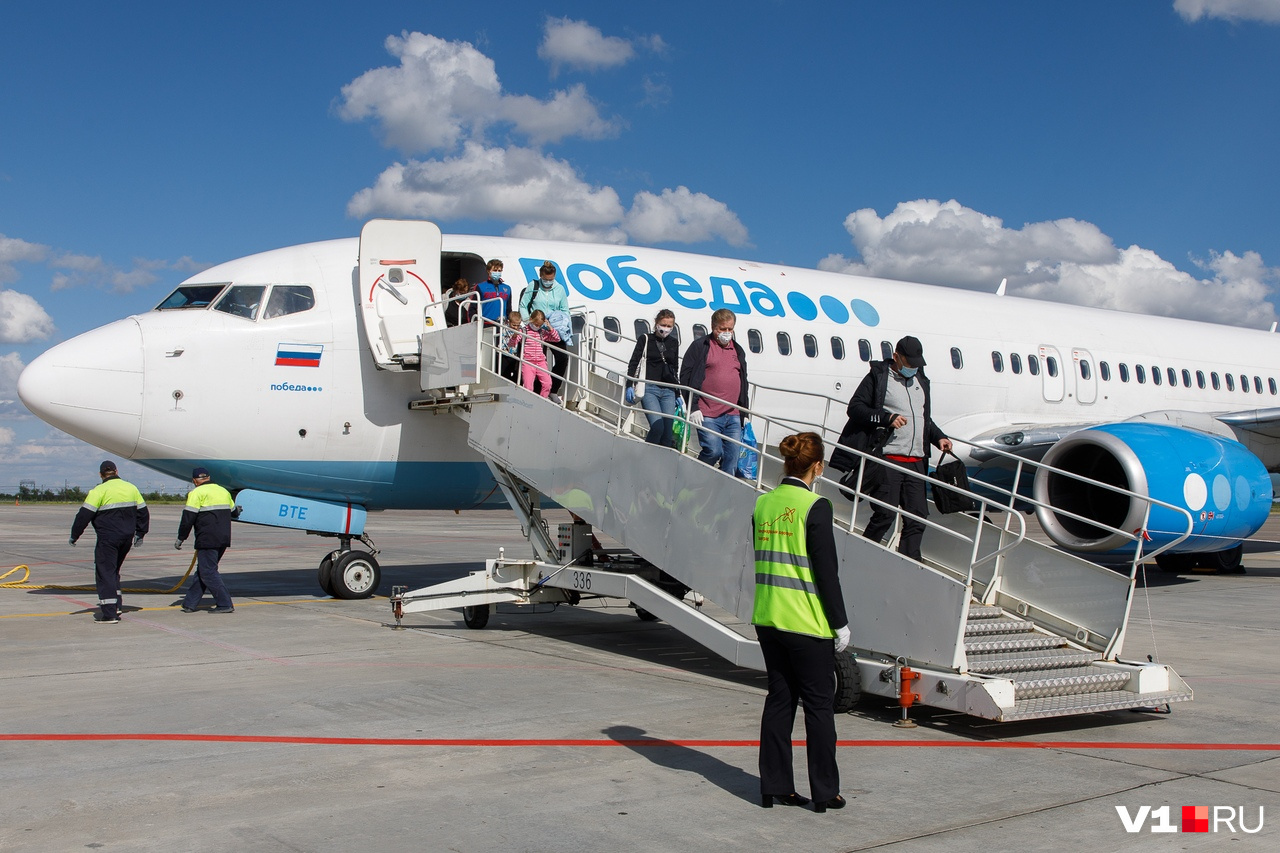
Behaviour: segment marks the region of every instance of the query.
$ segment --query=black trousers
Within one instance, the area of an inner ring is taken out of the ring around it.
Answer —
[[[926,525],[920,520],[927,517],[926,480],[904,473],[909,470],[923,474],[927,473],[927,462],[922,459],[914,463],[885,460],[877,465],[875,486],[868,492],[876,499],[904,510],[902,529],[899,539],[898,552],[919,561],[921,556],[920,545]],[[879,543],[894,524],[894,513],[882,507],[873,504],[873,513],[862,535]]]
[[[544,341],[544,348],[548,361],[548,369],[552,377],[550,393],[560,394],[568,366],[570,355],[562,343]]]
[[[829,800],[840,792],[839,773],[836,757],[836,734],[834,718],[834,641],[757,625],[756,629],[765,661],[768,678],[768,690],[761,721],[759,765],[762,795],[783,795],[796,792],[792,763],[792,739],[797,703],[803,700],[810,795],[814,800]]]
[[[95,561],[95,583],[102,618],[113,620],[123,608],[122,597],[120,590],[121,567],[132,546],[132,539],[127,538],[121,542],[106,540],[99,536],[96,543],[94,555]]]

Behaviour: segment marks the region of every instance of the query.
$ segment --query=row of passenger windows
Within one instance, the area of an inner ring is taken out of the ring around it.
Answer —
[[[1189,369],[1162,368],[1153,366],[1135,365],[1131,372],[1128,363],[1117,363],[1118,380],[1124,384],[1132,380],[1144,385],[1149,379],[1155,385],[1161,385],[1167,380],[1170,387],[1193,387],[1193,374]],[[1057,377],[1061,369],[1055,356],[1040,357],[1034,354],[1009,353],[1007,361],[1008,370],[1013,373],[1039,376],[1043,370],[1049,377]],[[1236,374],[1197,371],[1193,373],[1196,388],[1236,391]],[[1251,387],[1258,394],[1264,393],[1263,377],[1238,374],[1241,392],[1249,393]],[[617,317],[605,316],[604,323],[606,340],[613,342],[621,338],[621,324]],[[747,345],[750,352],[761,353],[764,349],[764,336],[758,329],[747,329]],[[820,356],[820,343],[816,335],[804,334],[802,338],[803,350],[807,357],[814,358]],[[776,332],[776,349],[779,355],[789,356],[793,349],[789,332]],[[846,357],[845,343],[840,336],[831,336],[829,343],[832,357],[840,361]],[[872,359],[873,344],[867,339],[858,339],[857,344],[859,358],[865,363]],[[1002,373],[1006,370],[1006,356],[998,351],[991,351],[992,365],[995,372]],[[1081,380],[1089,380],[1094,373],[1090,360],[1082,359],[1077,362]],[[1112,381],[1112,369],[1108,362],[1102,361],[1097,364],[1097,376],[1103,381]],[[964,366],[963,352],[957,347],[951,347],[950,355],[953,368],[960,371]],[[651,332],[649,321],[638,319],[633,322],[636,339]],[[882,340],[879,345],[881,359],[888,360],[893,356],[893,343]],[[692,331],[694,340],[707,336],[708,330],[704,324],[693,324]],[[1280,393],[1276,378],[1268,378],[1265,385],[1272,396]],[[678,324],[674,334],[678,340],[681,336]]]

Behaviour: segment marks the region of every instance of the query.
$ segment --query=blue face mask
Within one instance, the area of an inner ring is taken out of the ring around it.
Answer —
[[[907,367],[899,368],[899,372],[902,377],[909,379],[915,376],[918,371],[918,368]]]
[[[503,275],[501,271],[494,271],[490,273],[490,279],[496,283],[502,281]]]

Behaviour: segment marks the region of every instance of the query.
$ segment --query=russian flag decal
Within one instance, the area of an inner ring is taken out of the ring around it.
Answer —
[[[323,345],[278,343],[275,365],[280,366],[313,367],[319,367],[323,349]]]

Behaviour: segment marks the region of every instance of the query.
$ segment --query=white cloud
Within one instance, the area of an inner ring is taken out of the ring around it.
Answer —
[[[967,208],[954,201],[919,200],[900,204],[882,219],[871,209],[856,210],[844,221],[862,261],[852,261],[841,255],[831,255],[819,262],[820,269],[992,291],[1002,278],[1008,278],[1010,294],[1127,311],[1258,327],[1268,325],[1276,319],[1276,309],[1268,300],[1280,278],[1280,270],[1266,267],[1256,252],[1215,254],[1200,266],[1213,275],[1211,279],[1196,279],[1150,251],[1134,245],[1121,251],[1094,224],[1071,219],[1026,224],[1020,229],[1006,228],[1001,220]]]
[[[1175,0],[1174,8],[1187,22],[1195,22],[1203,18],[1219,18],[1233,22],[1246,21],[1255,21],[1263,23],[1280,23],[1280,2],[1276,0]]]
[[[399,66],[372,69],[343,87],[337,114],[346,121],[377,120],[386,144],[411,154],[451,150],[468,138],[481,139],[487,126],[506,121],[536,144],[578,135],[592,140],[616,134],[617,123],[603,118],[582,85],[554,93],[549,101],[541,101],[528,95],[504,95],[492,60],[467,42],[449,42],[431,35],[414,32],[386,38],[387,51],[400,60]]]
[[[7,236],[0,234],[0,285],[11,283],[20,277],[15,266],[18,263],[41,263],[49,256],[50,247]]]
[[[30,417],[28,412],[20,402],[17,395],[17,383],[18,377],[25,366],[17,352],[13,352],[0,357],[0,418],[11,419]]]
[[[649,192],[637,193],[624,221],[624,227],[631,237],[645,243],[671,242],[696,243],[719,238],[734,246],[748,245],[747,230],[736,215],[723,203],[701,193],[694,193],[683,185],[674,190],[664,189],[660,196]]]
[[[658,53],[665,52],[665,42],[657,35],[643,36],[630,40],[614,36],[604,36],[601,30],[583,21],[549,17],[544,24],[544,37],[537,50],[538,56],[551,64],[552,77],[556,76],[561,66],[590,71],[619,67],[634,58],[637,46]]]
[[[55,328],[52,318],[34,298],[26,294],[11,290],[0,289],[0,343],[19,344],[50,337]]]

